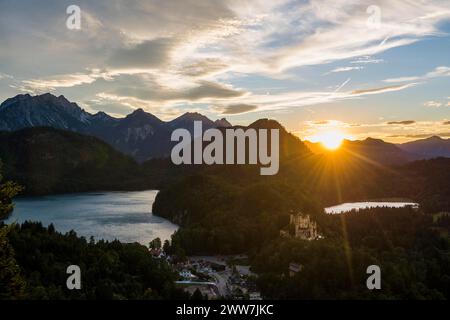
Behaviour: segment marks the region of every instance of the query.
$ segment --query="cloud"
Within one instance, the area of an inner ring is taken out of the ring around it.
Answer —
[[[112,76],[98,71],[91,74],[75,76],[69,75],[55,79],[49,79],[29,82],[23,90],[32,88],[34,92],[59,87],[65,87],[89,83],[98,79],[103,79],[113,87],[96,95],[105,100],[109,99],[115,103],[126,103],[125,108],[134,108],[151,105],[158,103],[165,106],[184,102],[193,103],[209,103],[215,106],[213,110],[225,114],[237,114],[258,111],[270,111],[283,110],[296,107],[308,106],[363,97],[363,96],[403,90],[411,87],[416,84],[409,84],[394,86],[346,91],[307,91],[279,93],[275,95],[255,94],[227,84],[205,80],[186,81],[175,76],[162,79],[155,74],[116,74]]]
[[[384,62],[384,60],[382,59],[370,59],[370,57],[363,57],[356,60],[349,62],[352,64],[376,64]]]
[[[243,96],[245,92],[234,88],[228,85],[203,80],[195,82],[192,86],[180,88],[163,86],[154,80],[146,80],[148,81],[134,85],[129,85],[121,86],[109,92],[126,97],[132,97],[148,101],[157,101],[161,102],[168,101],[198,101],[208,99],[226,99],[235,98]]]
[[[298,41],[291,42],[289,46],[278,48],[267,54],[266,64],[275,70],[284,70],[296,67],[320,64],[341,60],[366,56],[371,56],[395,48],[412,44],[425,37],[439,33],[439,23],[448,19],[450,14],[449,5],[443,5],[439,2],[428,1],[420,2],[407,2],[377,1],[377,5],[382,9],[382,22],[378,28],[373,28],[367,23],[369,17],[366,13],[366,9],[374,2],[366,1],[347,0],[349,1],[337,1],[331,5],[329,1],[311,1],[297,9],[289,7],[293,12],[289,12],[284,19],[294,18],[304,23],[289,21],[291,33],[301,33],[303,37],[297,37]],[[437,12],[443,13],[439,15],[431,15]]]
[[[129,114],[131,110],[141,108],[158,116],[163,119],[169,119],[181,113],[179,108],[173,106],[169,107],[149,101],[140,99],[133,97],[119,96],[114,94],[101,92],[97,94],[95,99],[85,102],[89,110],[97,111],[101,110],[112,114],[115,116],[123,116]]]
[[[414,86],[418,84],[416,83],[408,83],[410,84],[400,85],[388,86],[376,88],[364,89],[356,90],[352,91],[353,96],[354,95],[360,95],[375,94],[387,92],[392,92],[401,90],[409,88]]]
[[[186,65],[181,68],[180,73],[187,76],[196,77],[200,77],[222,72],[228,68],[228,65],[222,60],[218,58],[206,58],[204,59],[195,61],[195,62]]]
[[[450,67],[442,66],[435,68],[434,70],[423,75],[417,76],[411,76],[396,78],[385,79],[384,82],[391,83],[405,82],[414,81],[421,81],[434,78],[442,77],[446,77],[450,76]]]
[[[443,104],[441,102],[433,101],[428,101],[424,103],[424,106],[432,108],[438,108],[442,106]]]
[[[18,87],[21,91],[25,92],[34,93],[40,93],[52,91],[56,90],[58,88],[67,88],[81,85],[86,84],[91,84],[100,78],[107,79],[111,79],[107,74],[102,72],[97,69],[95,69],[88,73],[81,73],[67,74],[47,77],[39,79],[23,80]]]
[[[137,44],[122,48],[120,48],[111,55],[107,62],[108,66],[114,69],[123,70],[132,69],[130,70],[150,69],[159,68],[171,62],[170,61],[171,52],[176,48],[177,40],[172,38],[159,38],[152,40],[147,40]]]
[[[387,122],[388,125],[409,125],[414,124],[417,122],[413,120],[405,120],[403,121],[395,121]]]
[[[243,91],[234,89],[230,86],[218,83],[215,83],[207,81],[199,81],[198,83],[199,85],[193,88],[187,90],[181,94],[185,99],[193,101],[202,99],[207,98],[219,98],[223,99],[230,98],[242,97],[246,93]]]
[[[133,99],[148,103],[156,103],[164,105],[183,103],[192,103],[196,102],[201,103],[219,103],[233,99],[241,98],[248,94],[246,91],[232,86],[228,84],[200,79],[190,81],[186,81],[175,76],[164,79],[155,74],[135,74],[131,75],[124,74],[115,76],[115,82],[107,86],[107,90],[101,92],[104,95]]]
[[[421,80],[421,77],[416,76],[412,76],[410,77],[403,77],[388,79],[384,80],[384,82],[391,83],[405,82],[416,81]]]
[[[327,120],[321,120],[319,121],[314,121],[314,123],[312,124],[317,125],[324,125],[329,123],[329,121]]]
[[[231,104],[229,105],[220,106],[216,106],[215,105],[214,110],[218,111],[222,114],[230,114],[228,115],[240,114],[256,110],[258,109],[258,105],[244,104]]]
[[[314,123],[322,121],[305,121],[301,127],[301,129],[295,132],[300,137],[308,137],[316,135],[317,133],[332,129],[335,130],[339,130],[357,139],[364,139],[368,137],[372,137],[381,139],[395,143],[400,143],[419,138],[425,138],[436,135],[443,137],[450,136],[450,132],[448,130],[448,125],[450,121],[415,121],[413,125],[405,125],[401,123],[404,121],[392,122],[396,124],[388,124],[387,122],[371,123],[360,123],[356,126],[352,123],[344,122],[336,120],[327,120],[335,125],[315,125]]]
[[[13,79],[13,76],[0,72],[0,80],[5,79]]]
[[[445,77],[450,76],[450,67],[445,66],[442,66],[438,67],[434,70],[430,72],[425,76],[429,78],[440,77]]]
[[[317,120],[315,121],[305,121],[304,124],[309,127],[347,127],[352,125],[354,124],[351,124],[336,120]]]
[[[265,94],[255,94],[251,93],[239,98],[240,103],[258,105],[258,109],[255,111],[269,111],[284,110],[292,108],[310,106],[320,104],[330,103],[350,99],[360,98],[368,95],[381,94],[388,92],[392,92],[404,90],[412,87],[416,85],[416,83],[378,88],[363,89],[348,91],[299,91],[279,93],[275,95]]]
[[[343,92],[343,87],[337,92],[311,86],[296,92],[287,92],[301,76],[298,68],[306,66],[320,66],[332,62],[349,62],[351,66],[333,69],[332,73],[360,70],[368,65],[384,62],[376,54],[418,42],[422,39],[441,34],[441,28],[450,17],[450,3],[443,1],[402,1],[380,0],[376,2],[382,9],[382,22],[379,29],[370,29],[366,8],[373,4],[372,0],[341,0],[332,2],[325,0],[297,1],[293,0],[215,1],[181,0],[149,0],[145,1],[125,0],[102,0],[82,2],[82,29],[76,32],[64,28],[66,3],[53,0],[44,6],[30,0],[3,2],[0,14],[0,43],[6,43],[11,50],[0,50],[3,71],[22,81],[17,87],[24,91],[39,92],[61,89],[83,101],[95,100],[97,92],[123,98],[119,103],[152,105],[158,103],[163,106],[183,104],[198,107],[192,103],[226,106],[235,105],[259,106],[245,112],[278,110],[357,98],[368,95],[401,90],[414,86],[418,80],[416,76],[401,79],[405,86],[392,86]],[[268,95],[257,93],[281,79],[286,82],[285,90],[279,90]],[[429,77],[445,76],[449,72],[448,67],[439,67],[429,73]],[[94,66],[103,71],[96,73],[88,70]],[[312,74],[310,84],[317,82]],[[364,83],[371,83],[371,79],[364,79]]]
[[[94,113],[101,112],[99,111],[106,112],[112,116],[118,117],[122,117],[123,115],[131,113],[135,109],[132,105],[123,101],[121,102],[116,102],[109,99],[105,99],[100,96],[94,99],[80,103],[83,108],[89,112]]]
[[[365,68],[363,67],[357,66],[359,67],[341,67],[334,69],[327,73],[327,74],[336,73],[346,72],[356,70],[361,70]]]

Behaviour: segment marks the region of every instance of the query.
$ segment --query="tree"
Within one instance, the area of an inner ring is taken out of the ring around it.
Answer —
[[[22,191],[22,187],[10,181],[3,182],[3,177],[1,173],[2,163],[0,159],[0,220],[7,218],[10,213],[11,213],[13,209],[12,198]]]
[[[134,300],[147,299],[183,299],[187,298],[182,289],[177,287],[174,283],[178,276],[164,259],[154,259],[148,252],[148,247],[135,243],[122,243],[116,240],[111,242],[102,240],[91,244],[87,239],[68,233],[62,234],[56,231],[52,233],[39,222],[25,222],[20,226],[11,227],[8,236],[9,243],[14,250],[16,260],[20,268],[21,274],[26,281],[26,299],[48,299],[52,300],[67,299],[130,299]],[[68,276],[66,272],[68,263],[77,262],[82,271],[82,283],[81,290],[67,290],[66,281]],[[0,284],[0,292],[4,288],[14,288],[5,281]],[[2,296],[11,297],[12,295],[8,293]]]
[[[200,290],[197,288],[194,292],[191,297],[191,300],[205,300],[205,298],[202,294]]]
[[[156,238],[152,240],[149,244],[149,248],[154,249],[161,249],[162,243],[161,244],[161,240],[160,238]]]
[[[14,256],[14,251],[9,242],[7,236],[11,226],[5,226],[0,229],[0,300],[9,299],[18,299],[23,298],[24,294],[25,283],[21,276],[19,266],[18,266]]]
[[[14,251],[9,242],[8,238],[8,234],[12,226],[4,226],[0,228],[0,300],[5,299],[19,299],[23,297],[24,293],[25,283],[20,274],[20,269],[15,259]],[[11,182],[1,183],[3,177],[0,172],[0,220],[7,217],[13,209],[12,199],[21,189],[19,186]],[[0,171],[2,165],[0,160]]]
[[[170,240],[165,240],[163,246],[163,251],[167,254],[171,254],[172,250],[171,252],[171,245],[169,241]]]

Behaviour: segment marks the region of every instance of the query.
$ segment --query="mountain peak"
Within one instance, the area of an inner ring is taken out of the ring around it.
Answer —
[[[141,108],[137,108],[139,109],[136,109],[131,113],[126,116],[126,118],[141,118],[157,120],[160,122],[163,122],[160,119],[151,113],[147,112]]]
[[[108,114],[107,114],[103,111],[99,111],[95,114],[94,115],[94,116],[103,117],[104,116],[108,116]]]
[[[138,127],[148,125],[159,125],[163,123],[163,121],[159,119],[159,118],[152,114],[143,110],[142,108],[137,108],[139,109],[136,109],[125,117],[121,125],[125,125],[126,126],[130,125],[133,127]]]
[[[428,159],[440,157],[450,157],[450,139],[445,139],[439,136],[435,135],[424,139],[422,139],[408,142],[398,145],[401,148],[405,150],[410,153],[420,155],[422,159]]]
[[[129,113],[129,117],[131,115],[139,115],[150,114],[146,112],[141,108],[137,108],[139,109],[135,109],[130,115]]]
[[[27,93],[28,94],[19,94],[12,98],[6,100],[6,101],[0,105],[4,107],[17,103],[26,102],[31,106],[38,105],[43,102],[50,102],[61,105],[66,106],[70,105],[75,106],[79,108],[77,104],[70,102],[65,96],[61,95],[58,97],[50,93],[46,93],[39,95],[33,96]]]
[[[6,108],[6,107],[15,103],[19,101],[26,100],[32,98],[32,96],[31,95],[27,93],[28,94],[19,94],[13,97],[6,100],[1,104],[0,103],[0,108]]]
[[[265,119],[260,119],[254,122],[249,126],[250,128],[263,129],[278,129],[282,131],[286,131],[285,129],[278,121],[271,119],[263,118]]]
[[[94,119],[103,121],[114,120],[116,119],[106,113],[102,111],[100,111],[98,112],[91,117]]]
[[[35,97],[50,98],[57,98],[56,96],[48,92],[49,93],[40,94],[42,95],[36,95]]]
[[[187,112],[182,115],[176,118],[169,122],[171,125],[176,126],[182,124],[186,125],[188,123],[192,123],[195,121],[200,121],[205,125],[210,127],[214,127],[215,123],[207,117],[197,112]]]
[[[221,118],[223,119],[219,119],[214,122],[217,127],[221,127],[225,128],[232,127],[231,123],[225,118]]]
[[[363,141],[374,143],[380,143],[385,142],[381,139],[373,138],[372,137],[368,137]]]
[[[175,119],[192,120],[203,120],[207,119],[210,120],[207,117],[197,112],[187,112],[185,113],[179,117]]]

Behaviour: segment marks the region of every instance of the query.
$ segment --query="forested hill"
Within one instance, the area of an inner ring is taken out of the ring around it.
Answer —
[[[26,194],[42,194],[99,190],[109,190],[143,188],[148,188],[155,185],[150,173],[147,180],[142,176],[139,165],[131,158],[120,153],[107,144],[96,138],[75,133],[51,128],[30,128],[12,132],[0,132],[0,158],[4,164],[3,168],[4,176],[9,179],[17,182],[24,186]]]
[[[450,159],[443,158],[416,162],[401,167],[387,167],[368,162],[345,153],[326,156],[307,155],[282,158],[278,176],[261,176],[253,166],[219,166],[205,168],[187,177],[183,177],[173,183],[163,186],[153,206],[153,213],[162,216],[183,226],[174,237],[174,243],[190,253],[200,254],[215,253],[234,253],[261,248],[266,244],[279,236],[279,230],[288,224],[290,212],[300,211],[311,214],[320,223],[325,219],[322,211],[324,207],[344,202],[392,198],[406,198],[419,202],[426,213],[450,211],[450,191],[448,181],[450,181]]]
[[[0,255],[3,269],[0,275],[0,299],[63,300],[69,299],[78,300],[121,300],[128,299],[132,300],[153,299],[186,299],[190,296],[175,286],[174,282],[179,277],[164,260],[155,259],[148,253],[148,248],[137,243],[122,243],[118,241],[108,242],[103,240],[96,242],[80,237],[73,231],[63,234],[56,231],[52,224],[47,229],[40,223],[26,222],[20,225],[3,226],[0,221]],[[83,271],[82,285],[80,290],[68,290],[66,286],[67,275],[66,271],[68,266],[75,262]]]

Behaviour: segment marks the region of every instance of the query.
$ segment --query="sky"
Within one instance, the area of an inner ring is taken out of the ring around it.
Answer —
[[[0,101],[22,93],[38,94],[46,92],[65,96],[90,112],[104,111],[116,117],[123,117],[139,107],[168,121],[186,112],[199,112],[213,119],[226,117],[233,124],[245,125],[261,118],[274,118],[301,138],[309,138],[323,131],[340,130],[350,139],[379,138],[393,142],[402,142],[435,135],[450,137],[450,0],[333,0],[292,1],[288,0],[141,0],[103,0],[89,1],[41,0],[0,0]],[[79,28],[74,28],[77,16],[70,10],[75,4],[80,10]]]

